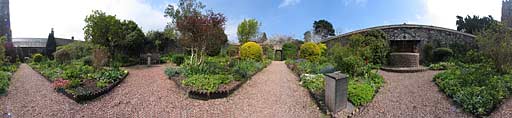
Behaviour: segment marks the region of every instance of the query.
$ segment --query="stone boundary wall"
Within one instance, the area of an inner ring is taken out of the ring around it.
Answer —
[[[475,41],[476,36],[474,35],[446,28],[439,27],[426,25],[408,24],[401,24],[397,25],[389,25],[373,27],[354,31],[337,36],[327,38],[322,41],[321,42],[326,44],[329,48],[337,44],[345,45],[349,42],[346,39],[355,34],[359,34],[367,32],[373,30],[380,30],[386,33],[387,40],[421,40],[417,47],[419,48],[418,50],[420,53],[420,62],[424,60],[424,54],[423,50],[425,45],[429,45],[433,47],[433,49],[442,47],[449,48],[453,50],[455,54],[467,52],[471,49],[476,49],[477,45]]]

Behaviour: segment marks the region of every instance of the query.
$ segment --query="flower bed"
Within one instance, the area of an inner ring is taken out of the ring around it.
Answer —
[[[10,84],[9,82],[10,82],[12,76],[17,69],[17,64],[0,64],[0,95],[6,95],[8,89]]]
[[[53,83],[53,87],[59,92],[70,98],[77,102],[81,102],[93,99],[98,97],[110,91],[122,81],[128,75],[128,71],[117,68],[108,68],[94,69],[93,67],[86,65],[81,62],[76,61],[69,64],[60,64],[54,61],[44,61],[36,63],[30,63],[31,67],[33,68],[47,79],[48,81]]]
[[[310,95],[316,102],[316,103],[322,112],[327,114],[331,114],[327,109],[324,99],[325,94],[324,81],[324,74],[331,73],[335,71],[333,65],[327,62],[321,63],[316,63],[303,60],[287,60],[286,63],[289,68],[295,73],[300,76],[300,84],[304,87],[309,91]],[[351,103],[356,106],[361,106],[366,104],[372,101],[379,88],[383,85],[384,80],[383,80],[382,76],[378,75],[376,71],[371,69],[369,65],[361,68],[365,68],[362,76],[349,76],[348,93],[348,98]]]
[[[233,59],[228,58],[230,57],[208,57],[203,64],[197,65],[193,65],[196,63],[192,60],[188,60],[182,65],[178,68],[174,68],[170,67],[166,69],[166,73],[179,87],[188,92],[190,98],[205,100],[211,99],[222,98],[227,97],[235,91],[255,74],[270,64],[270,60],[264,60],[260,62],[251,60]]]
[[[466,64],[458,63],[455,67],[449,68],[445,71],[436,75],[433,80],[445,94],[453,99],[454,102],[461,106],[465,111],[473,114],[479,117],[485,116],[490,114],[502,101],[512,95],[512,75],[505,75],[497,73],[490,64]]]

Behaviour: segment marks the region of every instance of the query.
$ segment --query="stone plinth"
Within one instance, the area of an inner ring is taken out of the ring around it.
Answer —
[[[419,64],[419,60],[420,58],[419,53],[390,53],[390,58],[389,56],[390,62],[390,66],[393,67],[407,68],[412,67],[417,67],[421,64]]]
[[[348,88],[348,79],[346,75],[342,74],[338,71],[333,73],[328,74],[325,78],[325,101],[326,105],[331,112],[336,113],[341,110],[347,108],[348,100],[347,98],[348,96],[347,92]]]

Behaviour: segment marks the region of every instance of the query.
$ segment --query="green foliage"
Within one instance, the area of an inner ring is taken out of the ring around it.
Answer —
[[[140,52],[143,47],[143,43],[145,39],[144,33],[142,31],[134,21],[128,20],[124,20],[122,21],[118,19],[113,15],[108,15],[104,12],[96,10],[85,18],[86,25],[84,28],[85,37],[86,41],[91,41],[92,43],[100,45],[109,48],[110,54],[123,55],[127,55],[131,57],[137,56],[142,52]],[[115,58],[121,56],[111,56]],[[121,58],[120,60],[125,58]]]
[[[437,48],[433,50],[433,62],[437,62],[448,61],[448,59],[450,59],[453,55],[453,51],[451,49],[447,48]]]
[[[96,82],[96,87],[100,88],[104,88],[108,86],[109,82],[108,80],[98,80],[100,81]]]
[[[374,94],[374,90],[371,85],[367,84],[351,81],[349,82],[348,91],[348,99],[356,106],[360,106],[368,103],[372,100],[375,93]]]
[[[457,30],[460,31],[461,31],[472,34],[476,34],[481,31],[485,30],[485,29],[497,24],[498,24],[498,21],[497,21],[491,16],[490,15],[485,17],[480,18],[480,17],[475,15],[472,17],[468,15],[464,18],[461,16],[457,16],[457,22],[456,20]]]
[[[61,76],[65,79],[67,80],[80,79],[84,78],[87,79],[91,79],[93,78],[89,78],[88,75],[89,74],[94,72],[94,68],[92,66],[88,66],[84,64],[82,63],[84,62],[79,62],[75,61],[77,62],[72,62],[71,64],[64,66],[63,70],[64,70]]]
[[[70,63],[64,64],[59,63],[53,60],[45,60],[38,63],[36,62],[30,63],[30,66],[52,81],[54,81],[54,84],[62,83],[57,81],[67,81],[65,85],[58,85],[61,86],[67,86],[63,88],[68,92],[75,95],[80,94],[85,94],[94,92],[92,88],[87,88],[90,81],[96,82],[96,87],[102,88],[107,86],[116,81],[117,81],[129,73],[124,70],[117,68],[98,68],[96,69],[91,66],[85,65],[83,61],[78,60],[74,60]]]
[[[240,57],[243,59],[250,59],[258,61],[261,61],[262,59],[263,52],[262,47],[258,44],[254,42],[248,42],[244,44],[240,47]]]
[[[179,66],[185,62],[186,55],[182,54],[175,54],[171,56],[171,61],[177,65],[178,66]]]
[[[261,24],[255,19],[244,19],[238,26],[237,33],[240,45],[248,42],[253,38],[257,38],[256,37],[259,31],[259,27]]]
[[[295,59],[297,58],[297,54],[298,48],[295,44],[291,43],[285,43],[284,45],[283,43],[282,51],[283,55],[284,59],[283,57],[284,60],[291,59]]]
[[[439,62],[441,63],[433,64],[429,65],[429,69],[434,70],[444,70],[446,69],[455,67],[455,64],[450,62]]]
[[[161,52],[165,51],[165,48],[169,46],[171,42],[175,39],[175,34],[173,31],[175,30],[168,30],[171,32],[161,31],[150,31],[148,32],[146,37],[147,39],[145,42],[145,49],[148,51],[152,51]]]
[[[477,36],[476,40],[478,44],[480,51],[493,62],[496,69],[501,73],[512,73],[512,29],[509,28],[503,25],[499,24],[500,25],[494,25],[481,33]]]
[[[3,36],[1,37],[0,38],[0,63],[1,65],[4,61],[6,57],[5,56],[6,51],[5,47],[5,43],[7,39],[5,38],[7,37]]]
[[[230,75],[205,75],[202,74],[198,75],[194,75],[182,81],[183,84],[187,86],[191,86],[197,89],[201,90],[205,90],[209,92],[212,92],[218,89],[219,86],[223,84],[227,84],[233,80],[234,80],[234,77]]]
[[[89,42],[83,42],[77,41],[66,45],[57,47],[57,51],[53,54],[55,58],[58,62],[70,62],[71,60],[75,60],[85,58],[83,57],[91,56],[93,49],[99,48],[99,46]]]
[[[248,78],[253,75],[258,71],[262,69],[264,66],[264,64],[263,63],[251,60],[240,60],[235,62],[234,61],[234,65],[232,68],[234,72],[235,75],[243,79]]]
[[[312,62],[318,61],[321,55],[321,51],[320,47],[316,44],[312,42],[307,42],[303,44],[302,44],[300,48],[300,57],[303,58],[307,59],[309,61],[314,61]]]
[[[360,75],[362,75],[363,71],[365,68],[365,63],[363,59],[362,61],[362,58],[355,56],[351,56],[344,58],[340,58],[334,61],[337,63],[336,68],[338,70],[349,75],[355,76]]]
[[[180,70],[181,72],[180,68],[173,67],[169,67],[165,69],[165,74],[170,77],[174,77],[180,74]]]
[[[305,75],[301,75],[300,79],[300,83],[302,86],[315,93],[323,93],[325,88],[324,81],[324,75],[322,74],[318,74],[314,75],[304,74]]]
[[[9,73],[0,71],[0,94],[3,94],[7,92],[9,85],[10,75]]]
[[[434,49],[432,45],[433,44],[427,44],[429,43],[425,44],[422,50],[423,60],[424,58],[423,62],[426,64],[432,63],[434,55],[433,56],[433,51]]]
[[[335,29],[334,29],[332,24],[329,21],[325,20],[321,19],[323,20],[314,21],[313,26],[314,30],[314,34],[317,35],[321,36],[321,39],[323,39],[329,36],[334,36],[335,34]],[[317,42],[316,40],[315,42]]]
[[[488,115],[491,111],[507,97],[511,95],[512,89],[512,79],[510,75],[500,75],[492,68],[493,66],[489,64],[457,64],[457,66],[453,68],[448,68],[448,70],[438,74],[434,78],[434,80],[441,90],[443,90],[448,96],[452,97],[454,101],[462,106],[465,111],[469,112],[478,116]]]
[[[32,55],[32,60],[35,62],[39,62],[43,61],[44,58],[42,54],[37,53],[37,54]]]
[[[205,6],[200,1],[192,0],[180,0],[178,5],[170,5],[166,8],[165,12],[165,16],[171,19],[170,25],[167,27],[173,27],[175,26],[180,34],[178,38],[178,43],[185,48],[189,49],[191,51],[191,55],[197,55],[197,59],[202,59],[202,55],[203,57],[206,52],[209,56],[214,56],[218,55],[222,47],[226,46],[227,42],[227,36],[224,32],[224,26],[226,21],[226,17],[220,13],[216,13],[211,10],[204,10]],[[205,13],[201,12],[205,11]]]

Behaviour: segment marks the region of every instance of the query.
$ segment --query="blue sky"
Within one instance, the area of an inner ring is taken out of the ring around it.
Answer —
[[[302,39],[305,31],[312,29],[312,25],[315,20],[325,19],[331,22],[335,29],[337,34],[345,33],[351,31],[364,28],[382,25],[408,23],[432,25],[455,29],[455,16],[471,14],[480,15],[492,15],[499,20],[501,7],[501,0],[199,0],[206,4],[207,8],[224,14],[228,19],[225,31],[231,41],[236,41],[236,27],[244,18],[254,18],[261,22],[261,32],[266,32],[268,36],[282,35],[291,36],[298,39]],[[71,1],[67,0],[11,0],[11,18],[14,37],[46,37],[52,27],[55,28],[57,37],[69,37],[74,36],[78,39],[83,39],[83,31],[82,29],[85,24],[83,20],[93,9],[98,9],[106,12],[110,14],[115,14],[118,18],[134,20],[144,31],[155,30],[162,30],[169,19],[163,18],[163,12],[167,4],[176,4],[178,0],[75,0]],[[55,6],[51,8],[45,7],[45,4]],[[38,19],[38,22],[34,22],[34,18],[45,18],[43,19]],[[37,10],[26,10],[28,9],[39,9]]]

